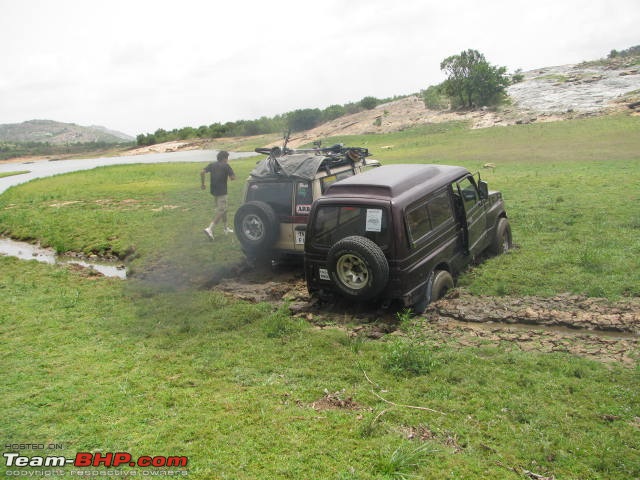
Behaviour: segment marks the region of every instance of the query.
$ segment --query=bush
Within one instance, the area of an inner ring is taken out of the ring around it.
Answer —
[[[371,96],[367,96],[360,100],[359,104],[363,109],[367,110],[371,110],[375,108],[379,103],[379,100],[376,98]]]
[[[338,105],[331,105],[322,111],[322,118],[323,122],[331,121],[345,115],[346,111],[345,107]]]
[[[287,125],[290,130],[295,132],[307,130],[319,125],[322,119],[322,112],[318,109],[300,109],[289,113],[287,116]]]
[[[442,85],[438,85],[436,86],[430,86],[425,90],[421,92],[426,109],[427,108],[434,110],[443,110],[449,108],[449,103],[446,95],[442,89]]]
[[[523,81],[524,80],[524,76],[521,69],[517,69],[510,77],[510,83],[511,85],[519,83]]]
[[[639,45],[628,48],[622,51],[612,50],[611,51],[608,56],[609,59],[620,57],[624,57],[640,55],[640,45]]]

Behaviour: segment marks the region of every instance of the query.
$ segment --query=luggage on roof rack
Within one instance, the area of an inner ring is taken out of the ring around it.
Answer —
[[[360,147],[346,147],[340,143],[330,147],[307,149],[290,149],[286,147],[260,148],[254,149],[258,153],[266,154],[267,158],[260,161],[251,173],[251,177],[260,178],[275,176],[297,177],[310,180],[314,178],[317,172],[323,169],[328,171],[339,166],[365,163],[366,157],[370,156],[368,149]]]

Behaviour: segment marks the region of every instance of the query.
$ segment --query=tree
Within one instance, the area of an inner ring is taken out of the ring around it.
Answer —
[[[430,86],[425,90],[421,91],[424,103],[426,108],[434,110],[442,110],[448,108],[448,100],[443,92],[443,88],[442,85],[437,85],[435,86]]]
[[[318,109],[300,109],[289,113],[287,116],[287,126],[294,132],[307,130],[315,127],[322,121],[322,112]]]
[[[452,99],[452,104],[456,104],[462,107],[485,106],[498,103],[503,96],[506,88],[509,84],[509,79],[506,75],[506,67],[498,67],[490,65],[482,54],[476,50],[469,49],[457,55],[450,56],[441,62],[440,68],[449,75],[443,84],[444,91]]]
[[[330,121],[343,116],[346,114],[346,109],[340,105],[335,104],[325,108],[322,112],[322,120],[325,122]]]
[[[378,99],[372,96],[367,96],[360,100],[359,104],[363,109],[367,110],[371,110],[375,108],[378,104]]]

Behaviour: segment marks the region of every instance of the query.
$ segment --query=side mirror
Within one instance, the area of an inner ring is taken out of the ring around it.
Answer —
[[[480,180],[478,183],[478,190],[479,188],[481,198],[486,199],[488,198],[488,186],[487,182]]]

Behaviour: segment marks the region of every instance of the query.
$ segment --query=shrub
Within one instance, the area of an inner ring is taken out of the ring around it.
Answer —
[[[430,86],[425,90],[421,92],[426,109],[427,108],[434,110],[443,110],[449,108],[449,103],[447,97],[444,93],[440,84],[435,86]]]
[[[362,98],[359,103],[362,108],[367,110],[371,110],[375,108],[379,103],[378,99],[374,97],[370,96],[369,96]]]

